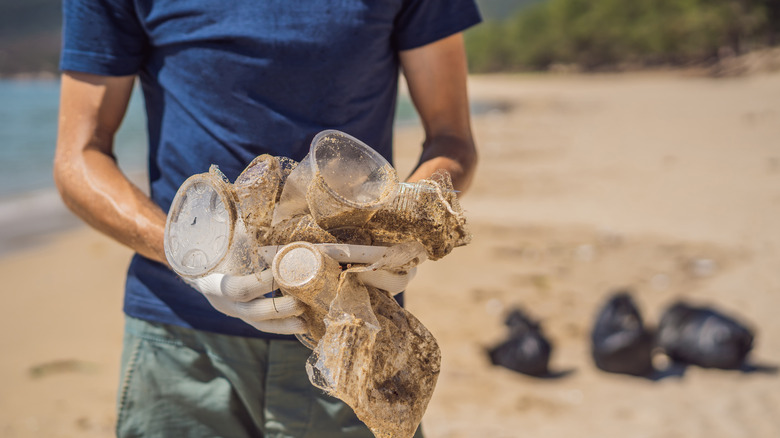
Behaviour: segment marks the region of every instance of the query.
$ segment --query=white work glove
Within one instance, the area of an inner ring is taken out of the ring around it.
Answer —
[[[394,296],[406,289],[409,283],[415,276],[417,271],[416,266],[406,270],[388,270],[384,269],[370,270],[356,273],[357,277],[364,285],[387,291],[390,295]]]
[[[350,269],[364,285],[371,286],[386,291],[393,296],[405,290],[411,280],[415,277],[417,270],[417,265],[427,259],[427,254],[422,246],[414,241],[387,248],[379,257],[361,252],[362,247],[355,245],[317,245],[328,255],[341,263],[371,263],[367,266],[357,267]]]
[[[267,298],[263,296],[276,289],[271,269],[267,269],[256,275],[234,276],[217,273],[194,279],[185,279],[187,283],[204,295],[212,306],[219,311],[230,316],[239,318],[262,332],[281,334],[303,334],[308,332],[305,322],[299,317],[305,310],[305,305],[295,298],[290,296]],[[391,295],[395,295],[405,290],[411,280],[416,274],[416,265],[426,257],[424,252],[414,246],[394,247],[389,249],[380,257],[368,257],[359,251],[357,246],[347,245],[322,245],[323,251],[341,263],[366,263],[370,260],[373,264],[352,268],[362,283],[386,291]],[[414,256],[418,259],[417,263],[409,263]]]
[[[272,272],[268,268],[257,275],[233,276],[217,273],[194,279],[186,279],[187,283],[204,295],[213,307],[223,313],[240,319],[261,331],[270,333],[283,334],[298,334],[308,332],[304,323],[298,316],[304,311],[303,304],[298,300],[289,296],[267,298],[263,296],[275,289]]]

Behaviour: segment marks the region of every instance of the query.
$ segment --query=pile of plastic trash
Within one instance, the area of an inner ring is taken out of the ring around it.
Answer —
[[[213,273],[248,275],[271,269],[282,293],[293,296],[306,305],[303,317],[309,333],[297,337],[313,351],[306,366],[311,383],[348,404],[377,437],[412,437],[434,391],[440,368],[440,349],[430,331],[386,292],[371,285],[370,278],[388,273],[404,273],[428,259],[437,260],[470,241],[465,219],[448,174],[440,171],[429,179],[413,183],[400,182],[394,168],[370,147],[341,131],[323,131],[313,139],[309,154],[300,162],[261,154],[232,183],[213,165],[208,173],[193,175],[182,184],[173,201],[166,226],[165,243],[166,256],[173,269],[184,278],[197,278]],[[339,264],[339,260],[350,259],[350,265]]]

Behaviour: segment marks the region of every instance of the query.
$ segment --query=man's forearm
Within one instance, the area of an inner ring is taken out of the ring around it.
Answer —
[[[74,165],[60,161],[55,166],[55,180],[64,202],[74,213],[90,225],[146,257],[166,264],[163,247],[163,237],[166,214],[123,175],[112,158],[97,151],[83,151],[83,165]]]
[[[72,72],[65,72],[62,81],[58,137],[53,171],[55,182],[66,205],[90,225],[149,258],[165,263],[163,240],[166,215],[150,198],[129,181],[119,168],[112,155],[114,135],[122,120],[133,86],[133,77],[111,77]]]
[[[427,178],[440,169],[447,170],[452,178],[454,188],[462,194],[470,187],[477,161],[477,155],[470,127],[470,119],[468,99],[466,88],[467,69],[462,34],[456,34],[424,46],[401,52],[400,57],[410,94],[420,117],[426,136],[419,162],[409,179],[411,181]]]

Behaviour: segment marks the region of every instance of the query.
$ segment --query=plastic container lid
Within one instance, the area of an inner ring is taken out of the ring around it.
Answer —
[[[200,174],[189,178],[179,189],[172,203],[165,230],[165,251],[166,257],[172,268],[179,274],[186,277],[195,277],[207,274],[221,263],[227,253],[232,239],[235,220],[235,209],[226,207],[232,205],[232,201],[229,197],[223,182],[207,174]]]

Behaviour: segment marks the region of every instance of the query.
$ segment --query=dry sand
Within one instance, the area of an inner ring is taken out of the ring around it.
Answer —
[[[409,307],[439,340],[443,355],[442,374],[423,423],[429,437],[780,437],[780,376],[773,372],[780,360],[780,228],[780,74],[714,80],[669,73],[592,76],[488,76],[470,78],[470,94],[475,101],[502,101],[507,109],[476,117],[473,130],[482,154],[477,179],[463,202],[475,236],[472,243],[440,261],[423,264],[408,293]],[[114,401],[122,329],[121,294],[129,251],[92,231],[83,228],[54,236],[48,243],[7,255],[0,260],[4,302],[0,309],[0,437],[104,437],[113,435]],[[750,322],[758,334],[751,360],[760,370],[750,373],[692,368],[656,381],[604,373],[595,369],[589,356],[589,334],[596,311],[610,292],[623,287],[632,289],[646,321],[652,325],[666,306],[680,297],[717,307]],[[554,346],[551,367],[562,375],[549,379],[530,378],[489,364],[483,349],[504,339],[503,314],[517,305],[539,320]],[[402,173],[411,167],[420,141],[419,127],[399,130],[397,160]]]

